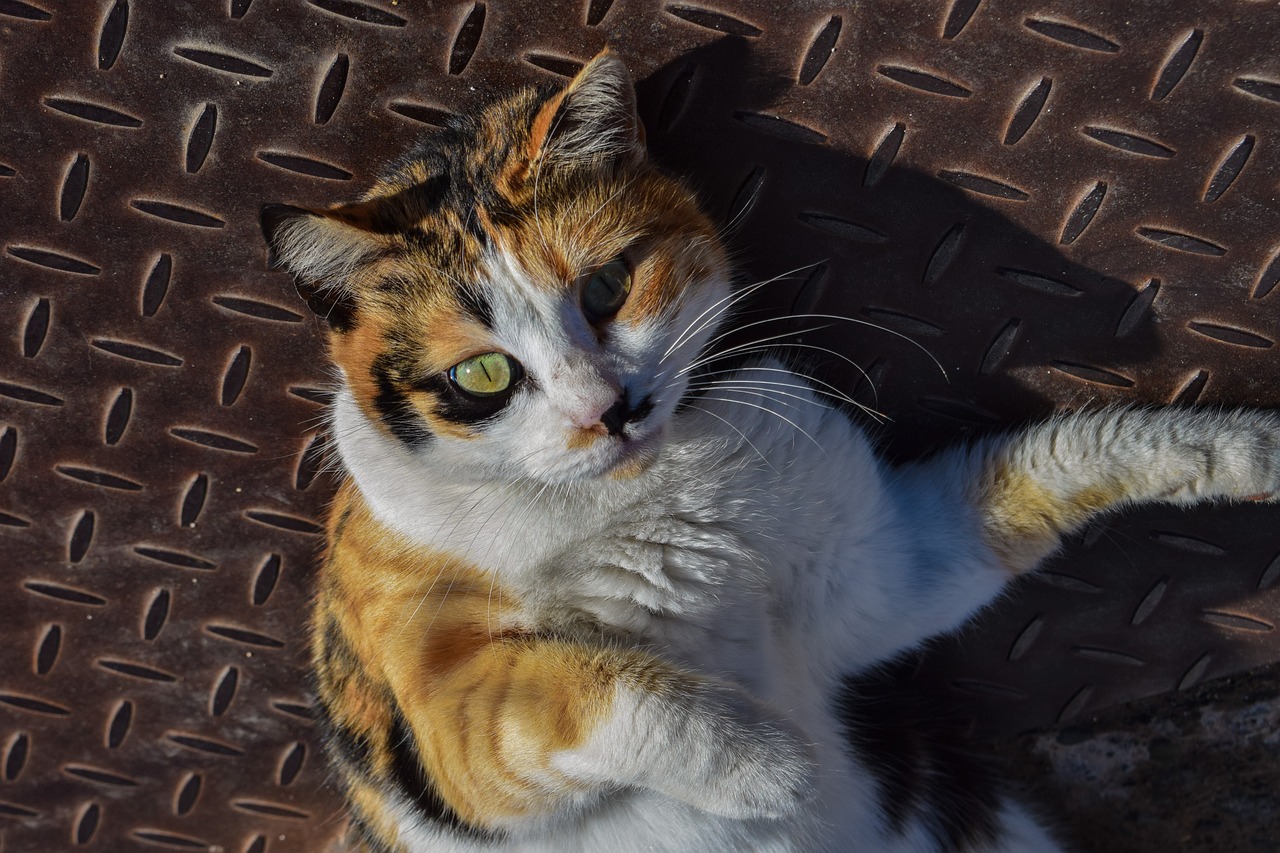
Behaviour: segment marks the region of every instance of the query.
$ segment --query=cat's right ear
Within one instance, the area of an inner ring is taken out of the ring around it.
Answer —
[[[589,61],[564,89],[546,102],[534,117],[530,130],[528,153],[529,161],[550,160],[570,165],[609,162],[627,159],[638,159],[644,156],[644,131],[637,114],[635,89],[625,63],[618,55],[606,48]]]
[[[378,253],[382,247],[379,237],[371,227],[364,203],[356,203],[327,210],[317,211],[282,205],[267,205],[262,209],[260,219],[263,233],[271,253],[272,265],[292,272],[299,293],[312,311],[326,320],[336,331],[343,331],[353,323],[355,309],[355,293],[350,282],[352,275],[364,262]]]

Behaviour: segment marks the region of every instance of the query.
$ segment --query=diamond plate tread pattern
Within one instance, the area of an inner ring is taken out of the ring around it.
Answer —
[[[381,164],[492,93],[521,83],[561,83],[607,43],[632,65],[654,157],[692,180],[724,228],[747,282],[775,278],[740,316],[736,343],[772,337],[816,374],[889,419],[868,426],[894,459],[1060,409],[1120,401],[1276,405],[1280,266],[1280,60],[1274,50],[1280,13],[1264,1],[1119,4],[895,0],[885,3],[620,0],[449,0],[227,0],[199,5],[140,0],[0,0],[0,508],[0,632],[9,651],[0,670],[0,836],[6,849],[215,849],[251,853],[322,849],[343,823],[310,723],[305,616],[324,507],[332,486],[319,419],[328,391],[320,325],[267,260],[257,223],[263,203],[322,205],[356,196]],[[1098,523],[959,638],[939,641],[917,665],[916,680],[972,716],[979,734],[1005,734],[1099,712],[1108,706],[1276,660],[1280,565],[1275,507],[1136,512]]]

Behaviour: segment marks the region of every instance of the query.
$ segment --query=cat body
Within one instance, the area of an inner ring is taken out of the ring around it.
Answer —
[[[823,402],[832,392],[766,357],[730,370],[704,354],[733,303],[724,251],[688,192],[647,163],[625,67],[606,52],[560,92],[520,92],[405,161],[363,201],[326,211],[282,215],[266,223],[269,241],[316,310],[329,317],[341,385],[332,408],[332,436],[348,478],[334,501],[314,620],[314,665],[322,719],[362,844],[375,851],[810,851],[1053,850],[1056,843],[1020,808],[980,789],[927,752],[892,757],[894,786],[840,702],[848,679],[963,623],[1097,511],[1146,500],[1267,499],[1280,487],[1278,423],[1270,413],[1116,409],[1067,417],[898,468],[887,467],[844,413]]]

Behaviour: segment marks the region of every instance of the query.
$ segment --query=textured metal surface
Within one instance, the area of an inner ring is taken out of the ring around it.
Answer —
[[[876,432],[896,458],[1064,407],[1113,401],[1277,403],[1280,132],[1280,13],[1272,3],[778,2],[223,0],[193,5],[144,0],[0,0],[0,580],[0,751],[0,831],[5,850],[124,849],[315,850],[341,822],[308,722],[303,615],[327,481],[317,475],[316,421],[324,385],[320,331],[282,274],[267,272],[256,217],[263,202],[323,204],[355,196],[376,166],[453,113],[515,83],[562,80],[608,41],[633,65],[652,146],[663,164],[692,178],[725,227],[748,279],[777,276],[741,323],[793,313],[842,314],[883,328],[815,318],[752,326],[741,339],[791,333],[806,347],[830,347],[859,363],[874,383],[837,358],[802,348],[816,370],[893,419]],[[919,681],[951,694],[989,732],[1021,731],[1277,658],[1280,540],[1274,507],[1186,512],[1148,511],[1093,528],[1042,579],[1028,582],[960,642],[944,640],[921,667]]]

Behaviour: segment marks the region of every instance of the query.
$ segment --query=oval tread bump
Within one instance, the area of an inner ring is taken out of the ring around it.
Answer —
[[[218,564],[197,555],[174,550],[144,545],[136,545],[131,548],[134,553],[146,559],[179,568],[201,571],[214,571]]]
[[[1000,277],[1018,284],[1031,290],[1053,296],[1073,298],[1085,295],[1083,290],[1066,282],[1035,272],[1013,268],[1001,267],[996,270]]]
[[[59,218],[65,222],[73,220],[82,205],[87,190],[91,164],[87,154],[79,153],[69,166],[65,174],[59,198]]]
[[[287,749],[280,760],[277,778],[279,786],[288,786],[295,780],[301,771],[306,757],[307,751],[305,744],[296,741],[292,746]]]
[[[1227,254],[1228,249],[1206,239],[1170,229],[1150,226],[1141,226],[1136,229],[1135,233],[1142,238],[1157,244],[1179,251],[1194,254],[1217,257]]]
[[[1064,223],[1059,239],[1060,245],[1068,245],[1074,243],[1088,227],[1098,212],[1107,194],[1108,186],[1105,182],[1099,181],[1089,190],[1081,196]]]
[[[190,443],[215,450],[245,454],[256,454],[260,448],[246,441],[211,431],[193,428],[174,427],[169,430],[171,435]]]
[[[906,126],[903,122],[897,122],[889,128],[876,147],[874,151],[868,159],[863,178],[863,187],[873,187],[881,181],[898,155],[905,140]]]
[[[184,527],[193,527],[199,517],[208,496],[209,478],[207,474],[201,472],[190,483],[182,501],[179,513],[179,526]]]
[[[879,65],[876,72],[897,83],[922,92],[955,98],[970,98],[974,92],[969,87],[948,79],[936,73],[903,66],[891,65]]]
[[[62,645],[63,630],[61,626],[55,623],[48,626],[36,647],[34,659],[34,670],[37,675],[42,676],[49,674],[56,664]]]
[[[197,173],[203,166],[210,152],[217,129],[218,115],[217,105],[209,101],[204,107],[193,123],[188,135],[185,153],[185,170],[189,173]]]
[[[194,809],[202,789],[203,781],[201,774],[189,772],[180,781],[175,791],[172,807],[174,814],[180,817],[188,814]]]
[[[1038,613],[1033,618],[1019,633],[1011,645],[1006,660],[1013,661],[1020,659],[1030,648],[1041,634],[1045,624],[1045,613]]]
[[[133,408],[133,390],[127,387],[120,389],[108,410],[104,422],[104,443],[109,446],[117,444],[123,436],[131,419]]]
[[[388,110],[403,117],[431,127],[444,128],[455,115],[450,111],[429,105],[404,101],[394,101],[388,104]]]
[[[134,712],[134,705],[132,701],[122,700],[118,704],[110,717],[104,736],[104,744],[109,749],[117,749],[125,742],[132,727]]]
[[[1208,202],[1217,201],[1230,187],[1236,180],[1248,161],[1255,145],[1255,137],[1247,133],[1223,158],[1205,188],[1202,200]]]
[[[150,216],[178,224],[208,229],[221,229],[225,227],[225,220],[206,212],[174,203],[152,199],[134,199],[129,202],[131,207]]]
[[[129,833],[131,837],[149,846],[155,846],[179,850],[207,851],[212,849],[216,849],[215,845],[201,838],[169,831],[150,828],[136,828]]]
[[[1233,85],[1236,89],[1258,98],[1273,102],[1280,103],[1280,83],[1273,82],[1256,78],[1242,77],[1234,80]]]
[[[1205,652],[1193,662],[1183,674],[1176,686],[1176,690],[1183,691],[1188,690],[1201,682],[1213,661],[1212,652]]]
[[[135,492],[144,490],[143,484],[122,476],[106,471],[79,466],[67,465],[57,465],[54,470],[63,476],[91,485],[114,490]]]
[[[1198,401],[1211,375],[1205,370],[1198,370],[1190,376],[1174,394],[1170,402],[1174,405],[1193,405]]]
[[[585,25],[593,27],[599,25],[608,14],[614,3],[614,0],[589,0],[585,16]]]
[[[229,15],[234,20],[238,20],[244,17],[252,6],[253,0],[230,0]]]
[[[127,0],[116,0],[105,18],[100,32],[98,44],[98,69],[107,70],[112,69],[120,54],[128,31],[129,15],[129,6]]]
[[[323,435],[318,433],[308,442],[307,446],[299,456],[298,466],[295,472],[294,485],[297,490],[303,491],[310,487],[315,478],[323,468],[324,456],[329,446]]]
[[[237,694],[239,683],[239,670],[233,666],[227,666],[219,677],[210,694],[209,709],[210,715],[217,717],[226,713]]]
[[[1272,292],[1280,283],[1280,249],[1273,254],[1268,264],[1261,270],[1251,293],[1251,299],[1262,299]]]
[[[1149,589],[1135,609],[1130,619],[1130,626],[1140,626],[1149,619],[1165,596],[1169,586],[1170,579],[1168,575],[1160,577],[1153,586]]]
[[[5,781],[13,781],[19,778],[25,767],[30,752],[31,744],[30,736],[24,732],[19,732],[11,738],[6,748],[3,763],[3,777]]]
[[[102,809],[97,803],[91,802],[83,806],[77,819],[74,834],[74,839],[77,845],[87,845],[92,841],[100,825]]]
[[[1203,30],[1193,29],[1170,53],[1154,81],[1150,98],[1154,101],[1162,101],[1167,97],[1186,75],[1198,52],[1203,39]]]
[[[794,142],[814,144],[825,143],[828,138],[826,134],[800,123],[772,114],[740,110],[733,113],[734,118],[751,128]]]
[[[1053,85],[1051,78],[1044,77],[1033,86],[1022,99],[1009,120],[1003,140],[1004,145],[1014,145],[1023,138],[1038,118],[1045,106]]]
[[[1023,21],[1026,28],[1048,39],[1059,43],[1086,50],[1103,53],[1117,53],[1121,47],[1115,42],[1103,36],[1076,25],[1040,18],[1028,18]]]
[[[23,357],[28,358],[35,358],[39,353],[45,342],[50,325],[51,313],[51,304],[48,298],[41,297],[32,308],[24,325],[23,340]]]
[[[173,53],[186,61],[223,73],[236,76],[263,79],[270,78],[274,72],[266,66],[248,59],[228,53],[200,48],[180,45],[173,48]]]
[[[90,262],[61,253],[50,250],[24,246],[8,246],[5,251],[9,255],[31,264],[54,270],[88,276],[97,276],[102,272],[102,268]]]
[[[3,482],[11,471],[17,455],[18,443],[18,434],[15,427],[7,426],[0,434],[0,482]]]
[[[572,78],[582,69],[583,63],[577,60],[545,53],[533,52],[524,53],[524,61],[533,66],[565,78]]]
[[[314,111],[314,122],[321,125],[326,124],[333,116],[341,102],[347,83],[350,70],[350,59],[348,55],[340,52],[334,58],[324,76],[317,92]]]
[[[63,399],[44,391],[15,383],[0,381],[0,397],[5,397],[27,403],[38,405],[57,407],[63,406],[65,402]]]
[[[286,647],[284,641],[263,633],[232,625],[216,624],[209,624],[204,627],[206,632],[214,636],[237,643],[254,647],[276,649]]]
[[[99,607],[108,604],[107,599],[95,593],[86,590],[48,582],[38,581],[28,581],[23,584],[23,588],[34,594],[64,602],[93,607]]]
[[[816,34],[805,54],[798,73],[798,80],[803,86],[812,83],[818,76],[834,54],[843,23],[841,15],[833,15],[828,21]]]
[[[746,21],[723,12],[692,5],[674,4],[665,7],[664,11],[668,14],[692,24],[713,31],[746,38],[756,38],[763,34],[762,29]]]
[[[979,375],[991,375],[995,373],[1011,353],[1018,340],[1021,327],[1021,320],[1015,317],[1010,319],[997,333],[989,345],[983,357],[978,370]]]
[[[486,15],[486,3],[476,1],[461,24],[451,47],[448,62],[448,73],[455,76],[461,74],[466,68],[479,45],[483,32]]]
[[[267,603],[279,580],[281,572],[282,560],[281,555],[272,553],[264,560],[257,573],[253,583],[251,601],[254,606],[261,606]]]
[[[96,661],[99,668],[130,678],[145,681],[160,683],[175,683],[180,680],[177,675],[155,667],[133,661],[101,658]]]
[[[922,282],[927,285],[935,284],[939,281],[947,269],[955,259],[962,245],[966,227],[963,222],[957,222],[945,232],[931,254],[922,278]]]
[[[941,37],[948,40],[953,39],[961,33],[968,24],[983,0],[953,0],[945,21]]]
[[[307,0],[311,5],[334,15],[358,22],[393,28],[401,28],[407,26],[408,20],[381,8],[358,0]]]
[[[658,130],[664,133],[670,131],[683,116],[692,98],[698,76],[699,66],[696,62],[690,60],[683,63],[672,76],[671,82],[663,98],[658,117]]]
[[[277,151],[259,151],[256,156],[261,161],[276,168],[325,180],[347,181],[352,179],[353,173],[332,164],[301,155]]]
[[[868,244],[882,244],[888,241],[888,235],[876,229],[845,218],[827,214],[812,212],[802,212],[797,216],[802,222],[824,232],[849,241]]]
[[[168,620],[172,601],[172,594],[167,588],[160,588],[155,592],[146,608],[139,633],[146,642],[154,640],[159,636]]]
[[[94,512],[90,510],[84,510],[72,527],[68,541],[68,561],[72,564],[78,564],[84,559],[91,545],[95,532],[96,521]]]
[[[1061,360],[1050,361],[1051,366],[1061,372],[1087,382],[1118,388],[1130,388],[1135,386],[1135,381],[1121,374],[1103,368],[1076,362]]]
[[[1109,128],[1089,125],[1080,130],[1085,136],[1111,148],[1127,153],[1141,156],[1166,159],[1174,157],[1176,152],[1171,148],[1156,141],[1130,132]]]
[[[1031,197],[1029,193],[1013,185],[991,178],[964,171],[954,170],[940,170],[937,175],[942,179],[971,192],[998,199],[1021,202],[1027,201]]]
[[[233,406],[239,398],[246,384],[252,360],[252,350],[246,345],[241,345],[228,364],[223,376],[220,398],[220,405],[225,406]]]
[[[1280,580],[1280,552],[1271,561],[1261,575],[1256,586],[1259,590],[1266,589],[1275,584],[1277,580]]]
[[[1161,283],[1159,279],[1153,278],[1139,291],[1132,298],[1119,319],[1113,337],[1123,337],[1131,333],[1148,314],[1153,303],[1160,291]]]
[[[183,359],[173,354],[139,344],[111,339],[96,338],[90,340],[90,344],[95,348],[119,357],[148,365],[171,368],[180,367],[184,364]]]
[[[129,129],[135,129],[143,126],[143,120],[122,111],[104,105],[72,98],[58,97],[45,97],[42,102],[51,109],[87,122]]]
[[[250,298],[228,295],[218,295],[211,298],[212,302],[220,307],[230,311],[257,319],[291,323],[300,323],[305,318],[301,314],[273,304]]]
[[[1259,349],[1268,349],[1276,345],[1274,341],[1257,333],[1229,326],[1202,321],[1192,321],[1187,324],[1189,329],[1205,337],[1225,343],[1240,346]]]
[[[1060,710],[1055,720],[1055,724],[1061,724],[1079,717],[1087,705],[1095,687],[1091,684],[1085,684],[1078,689],[1067,701]]]
[[[226,742],[204,736],[178,731],[172,731],[165,735],[167,739],[191,750],[205,754],[223,757],[238,757],[244,755],[244,750],[236,746]]]
[[[155,315],[163,303],[168,291],[171,282],[173,265],[171,256],[166,253],[161,253],[149,271],[144,283],[141,296],[141,312],[144,317],[151,317]]]
[[[23,0],[5,0],[0,5],[0,15],[28,21],[47,22],[53,18],[53,13]]]
[[[731,232],[739,227],[754,207],[765,181],[766,173],[764,168],[754,164],[750,171],[739,185],[730,203],[724,218],[726,230]]]

